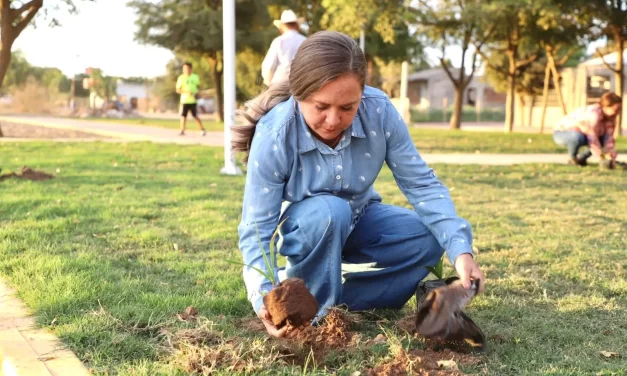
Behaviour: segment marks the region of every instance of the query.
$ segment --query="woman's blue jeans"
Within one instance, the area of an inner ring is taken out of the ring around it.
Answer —
[[[401,308],[414,294],[418,284],[429,273],[425,266],[434,266],[442,256],[444,251],[436,239],[413,210],[374,202],[368,205],[354,223],[349,203],[338,197],[330,195],[322,195],[308,198],[300,202],[292,203],[282,216],[287,219],[281,228],[283,240],[280,249],[280,254],[286,257],[288,262],[287,277],[302,278],[320,305],[319,317],[323,316],[329,307],[344,304],[351,310],[367,310],[375,308]],[[342,263],[369,264],[374,270],[346,273],[342,279]]]
[[[585,146],[588,146],[588,140],[585,134],[574,130],[569,130],[567,131],[555,131],[553,134],[553,138],[554,142],[558,145],[567,147],[569,157],[575,159],[587,160],[592,154],[589,150],[579,155],[579,149]]]

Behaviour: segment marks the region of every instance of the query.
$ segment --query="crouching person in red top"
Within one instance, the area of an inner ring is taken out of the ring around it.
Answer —
[[[556,144],[568,147],[569,163],[582,166],[587,165],[587,159],[594,154],[601,159],[602,167],[614,168],[616,164],[617,153],[616,151],[614,134],[617,116],[620,112],[622,101],[621,97],[614,93],[607,92],[603,95],[598,103],[578,109],[567,115],[558,123],[554,130],[553,139]],[[583,152],[579,151],[585,145],[590,149]]]

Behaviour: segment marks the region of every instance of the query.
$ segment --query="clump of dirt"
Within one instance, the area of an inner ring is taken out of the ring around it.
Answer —
[[[185,310],[184,312],[177,314],[178,319],[182,321],[193,321],[197,319],[198,317],[198,311],[192,306],[188,306]]]
[[[318,310],[318,303],[315,298],[308,290],[303,280],[296,278],[289,278],[282,282],[263,298],[264,304],[272,318],[272,322],[277,328],[281,328],[286,325],[297,328],[310,323],[314,318]]]
[[[339,308],[331,308],[320,325],[307,327],[301,330],[294,338],[277,340],[280,346],[279,350],[284,357],[285,360],[293,364],[302,365],[309,361],[317,365],[323,364],[328,351],[344,349],[351,346],[355,340],[360,337],[350,330],[356,321],[355,317],[351,314]]]
[[[28,167],[24,166],[20,172],[20,173],[11,172],[6,174],[0,175],[0,181],[13,177],[18,178],[34,181],[40,181],[52,179],[54,178],[54,175],[49,174],[44,172],[34,170]]]
[[[394,359],[386,363],[381,364],[367,371],[367,376],[401,376],[410,375],[433,376],[460,376],[465,374],[459,370],[458,366],[466,366],[475,365],[481,362],[480,358],[467,354],[461,354],[448,350],[437,352],[430,350],[414,350],[408,353],[402,349]]]
[[[322,325],[315,327],[308,327],[303,330],[295,337],[295,341],[299,342],[305,345],[329,348],[345,347],[350,341],[353,335],[350,331],[353,321],[347,312],[337,308],[331,308],[328,312],[323,321]]]

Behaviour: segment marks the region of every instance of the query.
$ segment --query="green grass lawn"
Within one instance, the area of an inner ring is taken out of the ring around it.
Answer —
[[[193,305],[214,329],[233,339],[227,346],[240,346],[238,356],[266,369],[250,373],[274,375],[301,374],[327,374],[350,375],[386,360],[401,347],[418,348],[424,345],[394,329],[393,320],[411,313],[413,302],[402,312],[376,312],[391,321],[376,323],[372,317],[358,327],[366,339],[385,331],[390,339],[387,344],[370,347],[357,346],[344,353],[331,353],[324,368],[286,366],[281,360],[267,365],[274,342],[242,326],[242,318],[253,318],[241,277],[241,268],[226,261],[238,257],[236,227],[239,219],[244,177],[218,176],[223,154],[221,149],[189,146],[93,143],[34,143],[0,144],[0,167],[16,170],[24,165],[55,173],[58,178],[43,182],[8,180],[0,182],[0,273],[34,312],[40,325],[55,332],[97,375],[184,375],[178,356],[163,351],[168,342],[162,332],[184,327],[196,328],[199,324],[177,322],[174,315]],[[473,223],[478,251],[476,257],[488,278],[486,293],[471,303],[468,312],[489,337],[489,350],[478,365],[463,368],[465,372],[498,375],[542,375],[625,374],[627,367],[627,195],[627,173],[546,165],[496,167],[435,165],[436,173],[450,189],[460,214]],[[386,168],[376,187],[388,203],[407,205]],[[218,366],[215,374],[229,375],[242,373]],[[618,352],[623,357],[605,358],[598,351]]]
[[[180,129],[179,119],[153,119],[147,118],[125,119],[99,118],[90,118],[89,120],[94,121],[124,124],[148,126],[158,127],[172,129]],[[201,113],[200,117],[207,131],[224,131],[224,126],[222,122],[205,119]],[[198,128],[194,119],[189,115],[187,122],[187,129],[196,131]]]
[[[566,154],[566,148],[557,145],[553,142],[551,134],[530,134],[516,133],[506,134],[502,132],[494,132],[456,131],[433,129],[410,128],[410,133],[420,152],[455,153],[473,153],[477,152],[486,153],[562,153]],[[617,140],[617,149],[619,153],[627,153],[627,138],[623,137]]]
[[[473,153],[477,152],[486,153],[566,153],[566,148],[555,145],[550,134],[523,134],[519,133],[505,134],[501,132],[465,132],[435,129],[410,128],[410,132],[417,146],[421,152],[454,153]],[[178,120],[162,119],[89,119],[103,122],[122,123],[134,125],[140,125],[179,129]],[[207,121],[203,123],[208,131],[223,131],[223,123],[216,121]],[[616,142],[620,153],[627,153],[627,139],[623,137]],[[188,119],[188,130],[197,131],[197,126],[192,120]]]

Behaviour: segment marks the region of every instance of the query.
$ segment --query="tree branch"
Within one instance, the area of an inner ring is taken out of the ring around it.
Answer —
[[[479,50],[477,50],[477,53],[482,57],[485,62],[487,66],[496,71],[502,74],[509,75],[509,72],[506,70],[500,67],[498,67],[491,63],[490,62],[489,58],[483,52]]]
[[[474,77],[474,76],[476,69],[476,63],[478,52],[475,52],[473,55],[472,65],[472,69],[466,81],[462,83],[464,89],[467,87]]]
[[[610,64],[605,61],[604,57],[601,53],[599,49],[600,48],[596,48],[596,53],[601,59],[601,60],[606,67],[611,71],[617,74],[621,72],[610,65]]]
[[[558,61],[556,63],[557,66],[561,66],[567,62],[570,57],[574,54],[575,50],[574,48],[569,48],[564,56]]]
[[[518,61],[515,66],[516,66],[516,69],[523,67],[532,63],[538,58],[538,54],[536,53],[524,60]]]
[[[481,40],[478,45],[475,42],[475,47],[476,49],[480,49],[492,35],[496,28],[496,27],[497,26],[493,25],[488,29],[487,33],[484,34]]]
[[[30,2],[24,3],[19,7],[14,9],[10,9],[12,21],[15,21],[21,14],[37,5],[36,3],[39,3],[40,8],[43,4],[43,0],[31,0]]]
[[[455,86],[459,85],[459,83],[453,76],[449,69],[449,68],[444,59],[444,57],[441,57],[440,59],[441,65],[447,75],[454,85]]]
[[[16,37],[20,35],[20,34],[24,29],[32,20],[36,14],[43,5],[43,0],[33,0],[28,3],[17,9],[12,21],[16,19],[20,15],[25,12],[27,12],[25,16],[16,24],[14,28]]]

